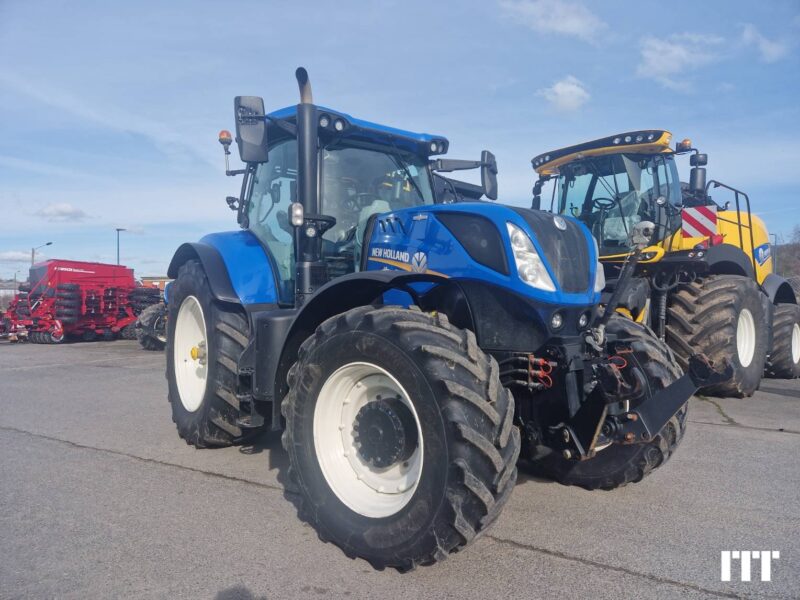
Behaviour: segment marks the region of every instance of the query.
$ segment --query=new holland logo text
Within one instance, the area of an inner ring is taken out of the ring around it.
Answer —
[[[384,258],[407,263],[411,263],[411,256],[409,252],[382,247],[373,247],[371,253],[372,257],[377,258]]]

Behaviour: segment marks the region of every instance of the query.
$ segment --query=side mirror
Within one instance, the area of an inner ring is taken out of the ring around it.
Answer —
[[[534,184],[532,191],[533,195],[531,207],[532,210],[541,210],[541,193],[543,185],[545,180],[540,177]]]
[[[699,167],[706,166],[708,161],[707,154],[701,154],[693,154],[690,158],[690,165],[694,167]]]
[[[498,191],[497,174],[498,170],[495,156],[489,150],[483,150],[481,156],[481,181],[485,196],[492,200],[496,200],[498,196]]]
[[[264,102],[262,98],[251,96],[236,96],[234,102],[236,129],[236,140],[241,161],[247,163],[263,163],[268,161],[267,129],[265,118]]]

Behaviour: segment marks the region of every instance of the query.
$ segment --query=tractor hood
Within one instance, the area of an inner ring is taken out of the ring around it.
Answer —
[[[368,270],[395,269],[429,274],[457,280],[479,281],[543,303],[556,305],[589,306],[597,304],[602,288],[602,269],[598,269],[598,255],[595,244],[587,228],[575,219],[545,212],[482,202],[472,202],[411,208],[378,215],[367,232],[362,266]]]

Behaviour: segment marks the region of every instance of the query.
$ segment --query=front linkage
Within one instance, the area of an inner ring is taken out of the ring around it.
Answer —
[[[594,457],[597,451],[612,443],[631,444],[650,442],[667,424],[699,388],[727,381],[732,375],[732,366],[728,360],[718,368],[702,354],[695,355],[690,360],[688,372],[683,375],[667,387],[653,392],[648,385],[646,376],[637,363],[618,360],[631,351],[623,344],[608,342],[617,352],[612,356],[593,360],[591,367],[595,375],[587,387],[599,391],[598,398],[584,403],[569,421],[553,428],[549,428],[546,437],[547,445],[561,452],[566,459],[586,460]],[[621,403],[630,408],[611,415],[611,409]]]
[[[652,389],[647,375],[635,357],[634,350],[626,340],[606,339],[605,327],[616,311],[623,293],[635,270],[642,253],[653,233],[654,225],[646,221],[638,224],[631,235],[633,250],[624,264],[615,289],[608,303],[586,340],[583,365],[584,401],[567,422],[549,428],[544,437],[551,448],[560,450],[565,459],[587,460],[594,457],[597,451],[612,443],[625,444],[647,443],[655,438],[698,389],[728,381],[733,375],[733,364],[726,358],[719,367],[701,353],[689,358],[688,371],[663,389]],[[575,388],[576,370],[566,373],[567,390]]]

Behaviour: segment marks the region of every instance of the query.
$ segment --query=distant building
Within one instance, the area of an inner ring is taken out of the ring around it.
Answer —
[[[163,291],[165,287],[168,282],[172,281],[171,278],[164,276],[152,276],[148,277],[141,277],[140,280],[143,287],[155,288],[159,289]]]

